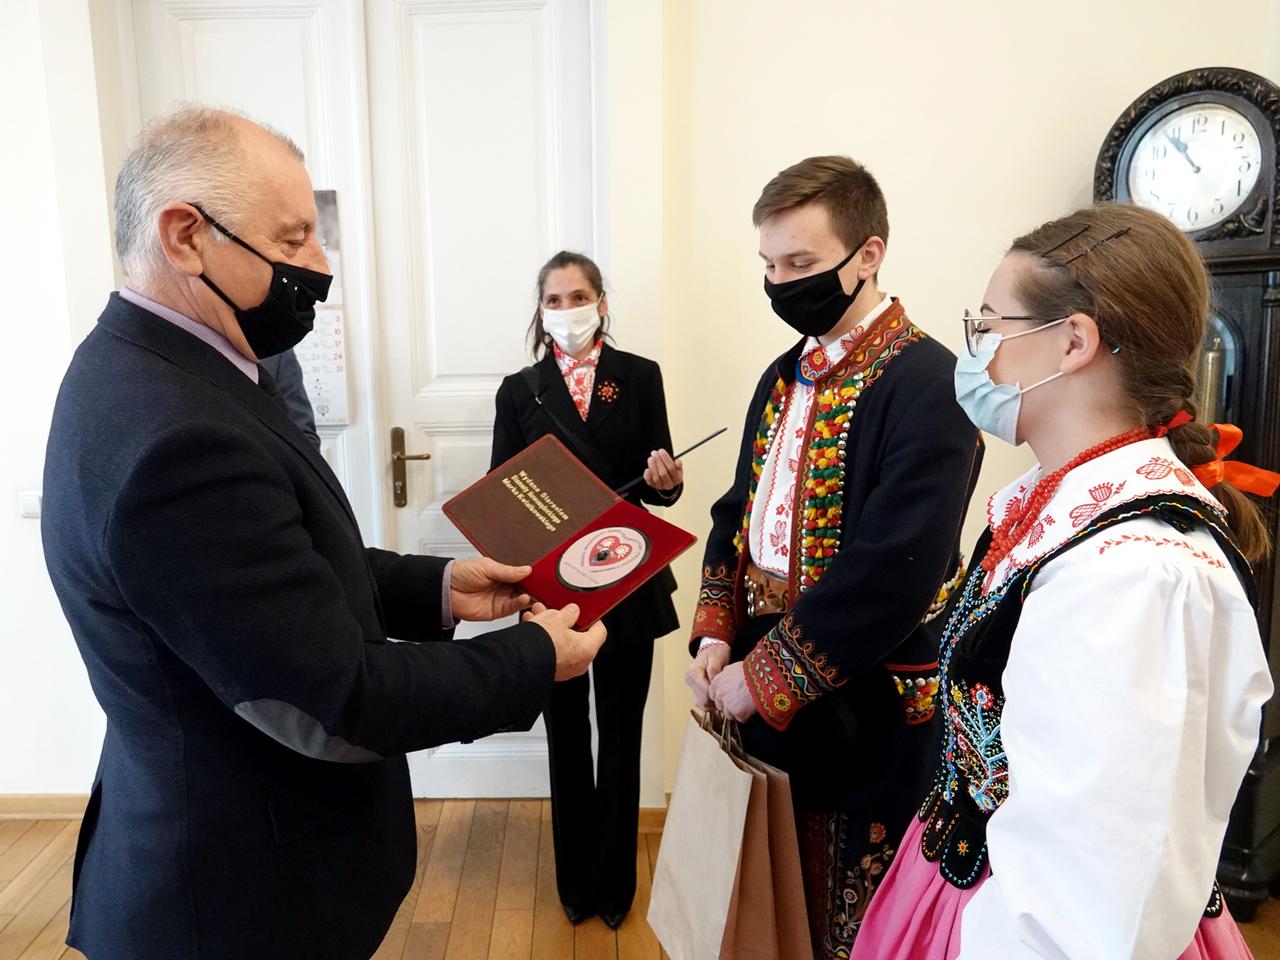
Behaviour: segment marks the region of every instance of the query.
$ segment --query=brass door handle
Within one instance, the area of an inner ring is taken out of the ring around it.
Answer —
[[[392,473],[393,485],[393,498],[395,507],[403,507],[407,505],[407,479],[405,461],[425,461],[431,459],[431,454],[427,453],[415,454],[406,454],[405,449],[405,436],[403,428],[396,426],[391,428]]]

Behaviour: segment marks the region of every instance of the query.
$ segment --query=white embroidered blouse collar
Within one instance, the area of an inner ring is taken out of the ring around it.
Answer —
[[[1177,458],[1168,440],[1161,438],[1133,443],[1081,465],[1067,474],[1027,535],[995,569],[992,584],[1002,583],[1014,572],[1042,558],[1059,547],[1101,513],[1140,499],[1159,494],[1191,496],[1221,515],[1225,509]],[[1021,503],[1028,497],[1043,472],[1037,464],[1021,477],[993,495],[988,502],[988,523],[993,528],[999,524],[1013,505]]]

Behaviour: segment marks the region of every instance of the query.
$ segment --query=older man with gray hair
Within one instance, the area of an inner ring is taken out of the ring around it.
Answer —
[[[316,237],[313,192],[299,149],[281,134],[227,112],[195,106],[159,118],[142,133],[117,180],[117,246],[127,276],[69,365],[55,409],[46,462],[43,533],[48,569],[107,719],[107,734],[76,852],[70,942],[93,960],[244,960],[256,957],[367,958],[375,951],[414,876],[416,836],[405,752],[533,724],[555,681],[583,673],[604,639],[602,627],[576,633],[577,610],[535,610],[523,623],[467,641],[447,642],[456,619],[494,620],[529,604],[517,585],[530,571],[486,561],[407,556],[365,547],[343,489],[315,448],[289,419],[260,360],[291,348],[310,328],[332,278]]]

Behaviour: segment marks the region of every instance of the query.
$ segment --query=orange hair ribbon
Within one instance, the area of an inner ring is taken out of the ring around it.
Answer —
[[[1243,439],[1243,431],[1233,424],[1212,424],[1208,427],[1217,434],[1215,459],[1191,468],[1192,472],[1205,487],[1210,489],[1225,480],[1239,489],[1263,498],[1273,496],[1280,487],[1280,474],[1238,461],[1225,461],[1225,457],[1234,451]],[[1163,437],[1171,430],[1192,421],[1192,417],[1185,411],[1180,411],[1169,423],[1154,430],[1156,437]]]

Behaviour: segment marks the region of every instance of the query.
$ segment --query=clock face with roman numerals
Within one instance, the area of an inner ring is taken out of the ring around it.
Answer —
[[[1261,145],[1258,133],[1247,118],[1230,107],[1216,103],[1202,103],[1181,108],[1163,118],[1143,135],[1132,155],[1127,177],[1132,201],[1166,215],[1181,229],[1190,232],[1206,229],[1231,217],[1245,203],[1261,172]]]

